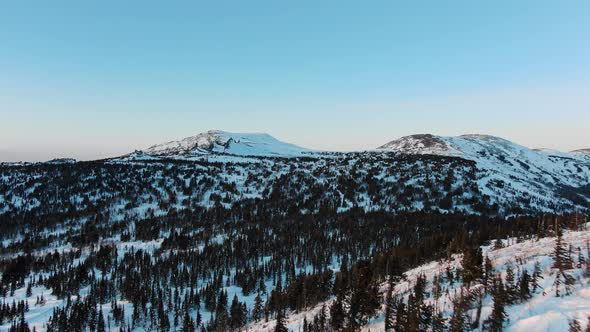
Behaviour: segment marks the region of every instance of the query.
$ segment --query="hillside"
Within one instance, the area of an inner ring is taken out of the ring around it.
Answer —
[[[569,295],[566,295],[564,286],[555,287],[558,270],[552,267],[556,237],[526,240],[522,241],[512,238],[502,240],[502,248],[496,249],[491,245],[481,247],[483,256],[489,258],[493,268],[492,275],[506,280],[508,268],[514,273],[515,288],[519,287],[519,283],[525,270],[532,277],[537,264],[539,271],[537,288],[533,290],[531,285],[530,294],[526,298],[506,305],[507,318],[504,327],[505,331],[567,331],[571,320],[577,320],[583,328],[590,324],[590,260],[589,256],[590,224],[586,224],[580,231],[565,232],[562,240],[573,248],[575,262],[582,256],[583,264],[575,263],[573,269],[567,271],[575,280]],[[454,305],[462,296],[466,297],[470,294],[478,294],[471,301],[465,314],[466,320],[478,327],[472,331],[480,331],[493,310],[494,299],[490,289],[491,285],[486,286],[481,283],[472,283],[468,289],[461,281],[463,255],[454,255],[449,259],[431,262],[405,272],[402,279],[394,283],[392,296],[407,302],[410,296],[414,296],[415,288],[418,282],[424,283],[424,304],[437,309],[448,324],[453,319]],[[304,312],[292,313],[285,322],[291,332],[303,330],[303,321],[314,322],[314,316],[319,315],[323,308],[328,308],[333,304],[334,298]],[[385,315],[389,282],[384,282],[379,287],[383,303],[375,315],[362,327],[362,331],[385,331]],[[270,320],[269,322],[259,322],[247,326],[246,331],[273,331],[277,321]],[[480,318],[477,322],[478,300],[481,294]],[[330,322],[330,314],[327,309],[325,319]],[[454,274],[453,282],[447,277]],[[560,296],[555,296],[556,290],[560,292]]]
[[[88,161],[63,159],[40,163],[0,163],[0,331],[27,331],[27,326],[40,331],[225,331],[273,329],[276,317],[286,313],[290,326],[298,331],[307,315],[307,331],[325,331],[325,323],[332,314],[340,319],[333,330],[381,330],[394,297],[397,311],[408,310],[408,331],[430,329],[416,326],[416,313],[424,313],[423,320],[449,326],[463,289],[462,314],[452,320],[461,327],[441,330],[469,330],[468,325],[477,320],[476,332],[490,313],[495,292],[489,268],[485,275],[487,293],[472,293],[483,288],[483,275],[474,269],[475,248],[482,246],[497,274],[507,278],[506,260],[512,257],[516,279],[539,260],[545,297],[538,288],[506,304],[510,319],[504,327],[517,330],[531,324],[560,329],[568,322],[551,311],[581,316],[586,314],[587,286],[585,241],[590,235],[587,226],[590,195],[588,158],[546,151],[534,151],[497,137],[474,135],[450,138],[422,135],[396,142],[382,149],[356,152],[314,152],[282,143],[264,134],[232,134],[215,131],[111,159]],[[569,229],[564,236],[575,255],[581,247],[580,267],[566,270],[575,280],[571,295],[560,299],[549,296],[555,275],[548,257],[556,229]],[[493,239],[504,239],[503,249],[492,249]],[[384,303],[388,279],[396,286]],[[324,303],[331,313],[313,318]],[[472,281],[462,289],[466,275],[461,270],[471,271]],[[428,313],[436,306],[439,314],[434,321]],[[442,290],[433,298],[433,285]]]
[[[121,218],[122,214],[139,213],[139,217],[146,217],[148,212],[158,214],[167,213],[170,208],[181,209],[191,206],[210,207],[218,203],[228,208],[253,199],[283,201],[282,208],[312,213],[324,206],[343,212],[359,206],[368,211],[381,209],[391,211],[433,210],[506,215],[541,212],[566,212],[587,210],[590,205],[590,161],[587,157],[533,150],[497,137],[481,135],[466,135],[458,137],[444,137],[429,135],[414,135],[395,140],[374,151],[341,153],[318,153],[281,142],[265,134],[236,134],[219,131],[210,131],[186,139],[153,146],[145,151],[137,151],[125,156],[96,162],[52,161],[45,163],[0,163],[0,213],[15,215],[49,209],[56,213],[71,204],[81,211],[89,208],[107,210],[115,217]],[[71,180],[76,186],[59,185],[58,197],[45,195],[52,186]],[[121,191],[135,193],[121,195]],[[96,179],[102,179],[97,188]]]

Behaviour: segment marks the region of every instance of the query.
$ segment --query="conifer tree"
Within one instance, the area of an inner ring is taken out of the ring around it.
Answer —
[[[575,319],[571,319],[570,321],[569,319],[569,327],[568,332],[582,332],[582,328],[579,322]]]
[[[230,308],[230,326],[232,329],[236,329],[244,325],[246,320],[246,314],[242,305],[239,301],[237,295],[238,294],[235,294]]]
[[[573,263],[571,258],[570,251],[566,249],[567,245],[562,238],[562,233],[560,227],[556,224],[556,230],[557,234],[553,258],[554,259],[553,268],[557,269],[555,280],[553,284],[554,285],[556,298],[563,294],[560,291],[563,285],[565,291],[565,295],[570,295],[575,279],[566,271],[573,268]]]
[[[515,281],[515,277],[513,268],[511,263],[508,263],[506,269],[505,285],[503,285],[504,290],[505,288],[506,300],[506,304],[514,304],[516,301],[518,297],[518,293]]]
[[[195,326],[197,329],[200,325],[201,327],[202,319],[200,311],[200,307],[197,307],[197,312],[195,322]]]
[[[30,281],[27,286],[26,293],[26,297],[31,297],[32,295],[32,285]]]
[[[404,332],[409,331],[408,320],[407,312],[406,307],[403,301],[399,300],[397,304],[395,319],[395,326],[394,331],[399,332]]]
[[[542,272],[540,263],[536,260],[534,267],[533,274],[531,279],[532,285],[532,292],[535,293],[540,286],[540,280],[544,279]]]
[[[492,287],[493,305],[492,313],[491,314],[484,324],[485,330],[492,332],[499,332],[503,331],[503,324],[507,317],[505,309],[506,301],[506,294],[502,280],[499,276],[494,281],[494,283]]]
[[[446,319],[444,316],[442,311],[439,311],[434,313],[432,321],[432,331],[435,332],[442,332],[446,330]]]
[[[563,241],[561,228],[558,226],[556,226],[556,235],[557,235],[555,244],[553,257],[554,259],[553,268],[560,270],[558,271],[568,270],[573,267],[572,262],[571,256],[568,249],[569,246]]]
[[[252,319],[255,321],[257,321],[261,319],[263,314],[263,309],[264,311],[262,300],[260,294],[261,293],[258,293],[254,301],[254,307],[252,313]]]
[[[471,283],[482,278],[482,269],[483,259],[482,255],[481,248],[473,248],[467,247],[463,253],[462,272],[462,276],[464,284],[469,288]]]
[[[195,328],[194,323],[189,314],[189,312],[187,308],[184,313],[182,329],[182,332],[195,332]]]
[[[332,304],[330,308],[330,324],[333,330],[338,331],[342,329],[344,325],[345,313],[343,305],[343,299],[342,295],[338,295],[336,299]]]
[[[461,292],[459,296],[453,299],[453,312],[449,322],[449,330],[453,332],[458,332],[470,329],[468,320],[469,318],[467,314],[469,308],[471,304],[471,297],[464,294],[464,288],[461,288]]]
[[[286,317],[283,309],[279,309],[277,315],[276,319],[276,323],[275,327],[274,332],[288,332],[288,329],[286,325]]]
[[[105,332],[106,330],[105,323],[103,315],[102,308],[100,308],[98,312],[97,330],[97,332]]]
[[[493,275],[493,266],[491,261],[487,255],[485,256],[484,263],[483,281],[484,287],[486,287],[487,289],[488,283],[492,281]]]
[[[519,297],[520,301],[524,301],[530,298],[530,277],[526,269],[525,269],[521,275],[519,281]]]
[[[388,332],[394,331],[395,323],[395,309],[396,304],[392,294],[392,288],[394,288],[390,285],[386,295],[385,311],[384,318],[385,330]]]

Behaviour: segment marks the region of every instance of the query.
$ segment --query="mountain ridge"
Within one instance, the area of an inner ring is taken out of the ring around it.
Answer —
[[[270,157],[274,156],[289,157],[308,155],[321,152],[330,153],[352,153],[362,151],[375,151],[371,149],[364,149],[353,151],[320,151],[303,147],[290,143],[282,141],[266,133],[239,133],[220,130],[209,130],[192,136],[153,145],[140,151],[152,157],[192,157],[210,154],[225,154],[241,156],[249,156]],[[580,149],[567,152],[547,149],[535,149],[526,147],[502,137],[485,134],[464,134],[456,136],[443,136],[426,133],[409,135],[398,138],[378,146],[375,150],[412,154],[425,154],[455,156],[473,159],[464,149],[466,143],[476,143],[481,146],[487,145],[487,147],[495,146],[501,149],[510,146],[518,147],[518,150],[567,157],[583,157],[590,154],[590,149]]]
[[[219,130],[211,130],[192,136],[187,137],[182,139],[154,145],[147,148],[144,152],[153,156],[182,156],[199,155],[211,153],[222,153],[235,155],[272,156],[296,156],[312,151],[289,143],[283,142],[265,133],[235,133]]]

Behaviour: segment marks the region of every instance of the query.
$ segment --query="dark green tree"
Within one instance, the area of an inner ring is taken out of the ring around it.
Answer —
[[[277,314],[275,327],[274,332],[288,332],[288,329],[286,325],[286,318],[284,310],[280,309]]]
[[[492,313],[486,321],[484,325],[486,330],[492,332],[499,332],[503,331],[503,326],[507,316],[505,308],[507,301],[507,295],[501,278],[499,277],[495,279],[492,290],[493,302],[493,306]]]

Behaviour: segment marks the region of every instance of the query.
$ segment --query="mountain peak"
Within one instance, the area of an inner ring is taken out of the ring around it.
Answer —
[[[427,154],[446,155],[450,154],[455,155],[457,152],[443,137],[430,134],[415,134],[413,135],[405,136],[387,143],[377,148],[379,149],[392,150],[404,153],[415,154]]]
[[[291,144],[280,141],[268,134],[264,133],[235,133],[219,130],[210,130],[205,132],[178,140],[152,146],[145,150],[146,154],[157,156],[175,156],[198,155],[213,153],[220,153],[236,155],[251,156],[297,156],[310,151],[310,150]]]
[[[570,152],[570,153],[578,155],[590,155],[590,148],[587,148],[583,149],[579,149],[571,151]]]
[[[462,155],[470,152],[474,148],[480,149],[485,147],[487,149],[493,148],[506,150],[514,147],[525,148],[503,138],[491,135],[479,134],[465,134],[458,136],[440,136],[429,134],[415,134],[413,135],[405,136],[382,145],[377,149],[382,149],[391,150],[403,153],[414,154],[427,154],[457,156]]]

